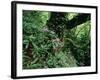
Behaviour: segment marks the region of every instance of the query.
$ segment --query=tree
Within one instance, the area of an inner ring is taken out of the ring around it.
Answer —
[[[79,13],[61,12],[53,12],[35,11],[29,11],[23,10],[23,67],[24,69],[43,68],[49,68],[66,67],[85,66],[89,66],[91,65],[90,61],[91,57],[90,56],[90,44],[91,46],[90,40],[91,36],[90,35],[90,27],[91,29],[90,20],[91,20],[90,17],[91,15],[87,13]]]

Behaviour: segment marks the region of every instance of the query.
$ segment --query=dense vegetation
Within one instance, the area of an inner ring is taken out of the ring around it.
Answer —
[[[90,14],[82,13],[61,12],[54,12],[36,11],[31,11],[23,10],[23,69],[28,69],[47,68],[54,68],[69,67],[88,66],[92,65],[91,64],[90,44],[90,40],[91,36],[90,35],[91,25],[90,18]]]

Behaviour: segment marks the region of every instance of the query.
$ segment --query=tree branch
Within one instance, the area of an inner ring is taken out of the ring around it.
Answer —
[[[78,25],[79,25],[89,20],[90,20],[90,14],[79,14],[79,15],[75,17],[69,21],[67,21],[66,25],[66,29],[71,29],[77,26]]]

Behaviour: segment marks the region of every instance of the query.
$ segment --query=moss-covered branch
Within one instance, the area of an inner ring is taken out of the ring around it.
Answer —
[[[86,46],[88,46],[86,45],[90,43],[88,41],[87,44],[85,44],[82,46],[75,43],[75,41],[69,38],[64,38],[66,43],[66,41],[68,41],[73,44],[74,47],[78,48],[82,48]]]

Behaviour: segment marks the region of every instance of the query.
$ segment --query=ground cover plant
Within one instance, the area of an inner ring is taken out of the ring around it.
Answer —
[[[91,51],[91,37],[90,33],[91,29],[91,21],[90,17],[91,15],[87,13],[81,13],[63,12],[55,12],[37,11],[23,10],[23,58],[22,56],[23,62],[23,69],[32,69],[51,68],[56,68],[69,67],[73,67],[90,66],[91,64]]]

